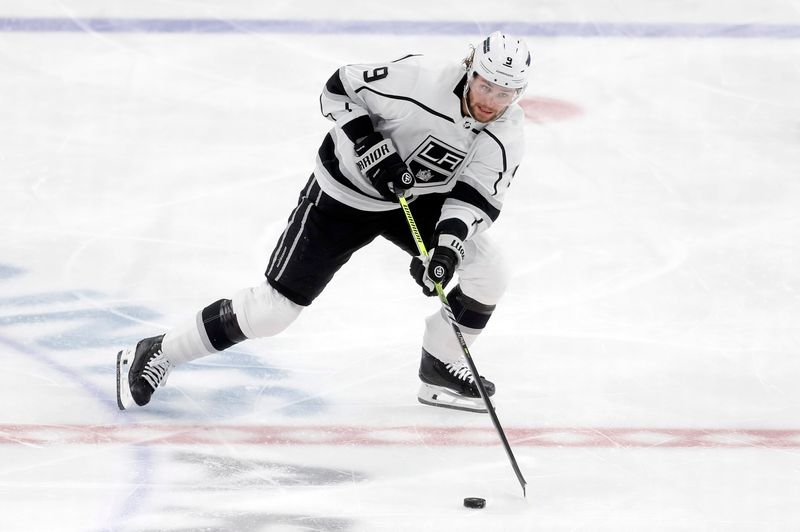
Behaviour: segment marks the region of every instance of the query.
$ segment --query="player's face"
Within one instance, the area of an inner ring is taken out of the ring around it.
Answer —
[[[471,115],[477,120],[484,123],[490,122],[495,119],[515,100],[517,93],[515,90],[501,87],[488,81],[476,73],[469,82],[469,90],[467,91],[465,103]]]

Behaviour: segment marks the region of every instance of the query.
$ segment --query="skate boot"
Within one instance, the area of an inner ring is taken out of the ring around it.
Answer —
[[[161,351],[161,343],[164,335],[148,338],[139,341],[135,349],[127,349],[119,352],[117,356],[117,400],[119,409],[124,410],[134,406],[143,406],[147,404],[156,388],[164,384],[170,371],[174,366]]]
[[[468,364],[463,357],[456,363],[446,363],[439,360],[423,349],[419,373],[419,377],[422,383],[418,393],[418,401],[427,405],[484,413],[488,411],[475,383]],[[493,383],[481,377],[485,389],[489,397],[493,396],[495,392],[495,387]]]

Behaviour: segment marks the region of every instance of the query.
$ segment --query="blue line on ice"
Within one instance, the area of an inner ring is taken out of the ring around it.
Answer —
[[[196,34],[257,33],[333,34],[446,35],[482,35],[488,30],[500,29],[513,34],[531,37],[578,37],[587,38],[610,37],[637,38],[750,38],[793,39],[800,38],[800,25],[788,24],[743,23],[739,24],[699,23],[535,22],[492,21],[480,23],[465,21],[332,20],[316,19],[289,20],[285,19],[190,19],[168,18],[79,18],[57,17],[1,17],[0,32],[85,32],[116,33],[192,33]]]

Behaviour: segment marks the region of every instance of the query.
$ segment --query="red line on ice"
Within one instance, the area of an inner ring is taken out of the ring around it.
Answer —
[[[0,424],[0,445],[27,445],[40,446],[73,444],[192,445],[289,445],[368,446],[408,445],[488,446],[500,445],[494,428],[393,426],[258,425],[208,425],[152,424],[91,425]],[[720,448],[800,448],[800,429],[746,429],[628,428],[505,428],[510,444],[516,447]]]

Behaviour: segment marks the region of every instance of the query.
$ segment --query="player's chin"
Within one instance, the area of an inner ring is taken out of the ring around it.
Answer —
[[[497,118],[500,112],[489,112],[479,111],[475,113],[475,117],[479,122],[486,123],[490,122]]]
[[[479,121],[484,123],[489,122],[495,119],[499,115],[499,111],[479,105],[475,105],[473,109],[473,115],[475,119]]]

